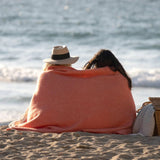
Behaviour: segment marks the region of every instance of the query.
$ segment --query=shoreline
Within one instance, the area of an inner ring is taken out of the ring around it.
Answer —
[[[80,160],[81,159],[110,159],[114,160],[119,159],[124,159],[128,160],[133,159],[160,159],[160,153],[159,155],[160,145],[159,147],[160,141],[160,136],[145,137],[138,135],[127,135],[105,134],[101,134],[82,132],[71,132],[58,134],[56,133],[43,133],[28,131],[20,131],[14,130],[6,131],[7,125],[2,125],[4,126],[0,126],[0,142],[1,140],[0,149],[0,159],[27,159],[25,158],[34,159],[76,159]]]

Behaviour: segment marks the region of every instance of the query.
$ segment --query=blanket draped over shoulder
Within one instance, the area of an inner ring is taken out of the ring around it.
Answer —
[[[11,129],[27,130],[43,132],[54,132],[58,133],[65,132],[82,131],[99,133],[118,134],[127,134],[131,133],[132,126],[136,115],[135,110],[135,106],[130,89],[129,89],[127,81],[119,72],[114,72],[107,67],[97,69],[83,70],[76,70],[70,67],[54,66],[56,67],[50,67],[47,71],[43,71],[40,75],[38,79],[37,85],[29,106],[26,111],[23,118],[10,124]]]

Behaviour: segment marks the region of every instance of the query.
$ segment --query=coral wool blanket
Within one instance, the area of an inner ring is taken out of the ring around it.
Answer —
[[[131,133],[131,129],[135,118],[135,107],[131,92],[128,87],[128,83],[126,79],[118,72],[114,72],[107,67],[97,69],[85,70],[76,70],[70,67],[57,66],[51,67],[46,71],[42,72],[38,80],[37,86],[32,98],[29,106],[25,113],[23,118],[10,124],[10,129],[16,129],[29,130],[43,132],[54,132],[59,133],[63,132],[82,131],[100,133],[128,134]]]

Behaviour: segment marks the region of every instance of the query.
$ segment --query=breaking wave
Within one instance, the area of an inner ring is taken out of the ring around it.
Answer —
[[[0,81],[21,82],[32,82],[36,81],[39,74],[41,70],[40,69],[22,68],[14,68],[4,67],[0,67]],[[132,79],[133,87],[145,87],[160,88],[160,70],[158,69],[154,69],[146,71],[144,70],[138,70],[130,71],[129,74]]]

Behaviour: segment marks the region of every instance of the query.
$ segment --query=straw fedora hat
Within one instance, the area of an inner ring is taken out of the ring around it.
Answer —
[[[61,65],[66,64],[72,64],[76,62],[79,58],[80,57],[70,57],[70,54],[68,49],[67,46],[57,46],[53,47],[51,58],[46,59],[42,60],[46,63],[53,64],[63,64]]]

